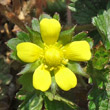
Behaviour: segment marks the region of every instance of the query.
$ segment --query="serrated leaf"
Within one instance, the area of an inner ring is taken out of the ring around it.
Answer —
[[[28,34],[24,32],[20,31],[22,32],[18,32],[17,34],[18,38],[19,39],[25,42],[30,42],[30,38]]]
[[[26,73],[28,74],[24,74],[21,76],[20,77],[18,80],[18,82],[22,85],[22,89],[26,91],[31,92],[34,90],[32,82],[33,77],[33,73]]]
[[[61,32],[59,37],[58,42],[64,45],[70,42],[71,42],[74,32],[76,26],[74,26],[74,27],[68,30],[64,31]]]
[[[86,74],[80,64],[76,62],[70,61],[69,61],[67,65],[68,68],[75,73],[83,76],[88,78],[89,77],[88,74]]]
[[[41,95],[39,97],[35,91],[34,93],[32,93],[26,97],[25,101],[19,106],[18,110],[42,110],[43,103],[43,99]]]
[[[104,44],[106,48],[106,49],[110,49],[110,9],[106,10],[108,11],[104,11],[101,15],[100,13],[97,17],[94,17],[92,23],[93,21],[93,23],[97,28],[102,38]]]
[[[78,24],[87,24],[91,23],[92,19],[92,17],[96,16],[99,11],[103,9],[106,9],[107,1],[101,0],[71,0],[72,2],[69,7],[74,13],[73,14],[74,19],[76,20]]]
[[[14,51],[16,51],[16,48],[17,44],[21,43],[23,41],[17,38],[13,38],[11,39],[7,42],[7,46]]]
[[[29,32],[30,37],[31,41],[32,42],[42,47],[43,47],[43,44],[40,33],[36,31],[31,30],[28,26],[27,29]]]
[[[35,32],[36,31],[40,33],[40,25],[38,19],[34,18],[32,20],[32,28]]]
[[[22,69],[20,73],[17,74],[21,75],[20,74],[32,73],[36,70],[34,69],[38,69],[36,68],[41,64],[40,60],[37,60],[36,62],[28,64],[26,64],[23,70]]]

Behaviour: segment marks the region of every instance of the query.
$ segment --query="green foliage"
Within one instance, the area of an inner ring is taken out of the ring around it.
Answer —
[[[77,110],[78,109],[78,106],[74,103],[62,97],[57,94],[56,94],[55,95],[50,92],[45,92],[45,95],[46,97],[44,97],[44,102],[46,105],[45,106],[47,108],[47,110],[51,110],[51,108],[54,105],[55,110],[57,110],[58,108],[59,107],[62,110],[62,109],[66,110],[67,109],[67,110]],[[58,103],[60,103],[60,105]],[[66,107],[66,109],[64,109]],[[48,103],[48,106],[47,103]],[[46,99],[46,100],[45,100]],[[55,104],[56,103],[56,104]],[[68,109],[67,109],[68,108]]]
[[[21,75],[20,74],[33,73],[37,67],[41,64],[41,61],[37,60],[37,61],[33,63],[27,64],[25,66],[21,71],[21,72],[17,74]]]
[[[71,61],[69,61],[67,65],[67,67],[75,73],[85,77],[88,77],[88,73],[87,75],[84,70],[79,63]]]
[[[64,45],[70,42],[71,42],[74,32],[76,26],[74,26],[74,27],[68,30],[64,31],[61,32],[59,37],[58,42]]]
[[[18,110],[42,110],[43,103],[43,99],[41,95],[39,97],[36,92],[32,92],[34,93],[28,94],[28,95],[23,103],[19,106]]]
[[[33,73],[26,73],[28,74],[23,74],[18,80],[19,84],[23,85],[22,86],[22,89],[26,91],[31,92],[34,90],[32,82],[33,77]]]
[[[108,86],[110,86],[110,79],[109,79],[110,75],[109,75],[109,71],[110,71],[109,67],[107,67],[105,68],[105,65],[102,64],[104,62],[99,62],[99,59],[101,60],[106,61],[106,56],[105,53],[103,51],[105,51],[103,50],[104,48],[101,47],[100,49],[95,52],[95,55],[92,61],[89,61],[89,63],[88,63],[87,71],[90,76],[90,78],[89,78],[89,83],[93,84],[93,86],[90,92],[89,92],[88,99],[89,99],[89,106],[88,107],[89,107],[89,110],[109,110],[110,109],[110,107],[109,107],[110,95],[109,94],[110,94],[110,92],[108,93],[109,89],[107,89],[108,88]],[[97,63],[97,62],[100,63],[97,67],[94,63],[96,62]],[[108,64],[107,61],[106,64]],[[102,68],[102,65],[103,65],[103,68]],[[99,59],[97,57],[99,57]],[[101,57],[102,59],[100,59]],[[96,61],[94,62],[94,60]],[[107,85],[109,85],[107,86]]]
[[[93,23],[97,28],[102,38],[104,44],[106,48],[106,49],[110,49],[110,9],[108,9],[108,10],[103,12],[103,13],[98,15],[98,16],[93,18]]]
[[[98,47],[96,48],[98,49],[94,49],[94,55],[93,62],[94,68],[98,69],[99,70],[103,69],[106,64],[108,63],[109,59],[109,52],[102,46]]]
[[[50,101],[49,99],[45,97],[44,101],[45,101],[44,105],[45,103],[45,110],[76,110],[78,109],[73,109],[63,102],[62,101],[58,101],[54,100],[55,101]]]
[[[74,18],[77,22],[79,24],[87,24],[91,23],[92,19],[92,17],[96,16],[99,12],[100,10],[105,9],[106,9],[107,1],[105,0],[71,0],[72,2],[69,6],[69,7],[74,13],[73,14]]]

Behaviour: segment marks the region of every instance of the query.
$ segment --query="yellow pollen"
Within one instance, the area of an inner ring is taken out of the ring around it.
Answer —
[[[58,48],[55,46],[52,46],[48,47],[45,51],[44,56],[46,64],[50,66],[58,66],[60,63],[61,65],[61,63],[63,56],[62,51]]]

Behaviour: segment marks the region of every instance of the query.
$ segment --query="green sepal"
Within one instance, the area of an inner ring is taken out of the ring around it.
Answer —
[[[86,73],[79,63],[71,61],[69,61],[67,65],[68,68],[75,73],[85,77],[88,78],[90,76],[87,74]]]
[[[39,32],[35,31],[34,32],[31,28],[30,30],[30,27],[27,26],[27,30],[29,31],[29,35],[32,43],[34,43],[42,47],[43,47],[43,43],[41,38],[41,34]]]
[[[32,92],[34,90],[32,82],[33,77],[33,73],[26,73],[28,74],[24,74],[21,76],[20,77],[18,80],[19,84],[21,84],[22,85],[22,89],[28,92]]]
[[[22,43],[20,42],[24,42],[23,41],[17,38],[14,38],[10,39],[7,43],[7,45],[11,50],[16,51],[16,48],[17,44]]]
[[[64,45],[71,42],[74,32],[76,26],[74,26],[74,27],[68,30],[64,31],[61,32],[58,40],[59,43]]]
[[[24,101],[20,106],[19,104],[18,110],[42,110],[43,102],[43,100],[42,95],[37,95],[37,92],[35,91],[33,92],[29,94],[28,93],[28,97],[27,95]]]
[[[22,69],[18,74],[18,75],[23,74],[30,73],[34,73],[35,69],[37,69],[38,66],[40,66],[41,62],[42,61],[38,60],[36,62],[28,64],[26,64],[24,68],[23,67],[23,71]]]
[[[28,34],[24,32],[20,31],[22,32],[18,32],[17,34],[18,38],[19,39],[25,42],[30,42],[30,38]]]
[[[35,32],[36,31],[40,33],[40,24],[38,19],[34,18],[32,20],[32,28]]]
[[[17,52],[16,47],[19,43],[23,42],[23,41],[17,38],[13,38],[11,39],[7,42],[7,46],[12,50],[12,52],[10,57],[15,60],[19,60],[18,55],[17,57]]]
[[[72,41],[78,41],[85,40],[89,43],[91,48],[93,47],[93,42],[92,38],[88,37],[87,38],[88,34],[86,32],[82,32],[77,34],[72,38]]]
[[[29,30],[29,35],[32,43],[34,43],[40,46],[41,47],[43,47],[43,43],[41,38],[41,34],[39,32],[35,31],[34,32],[31,28],[30,30],[30,27],[27,26],[28,32]]]
[[[58,13],[56,12],[53,16],[53,18],[59,21],[60,19],[60,17]]]
[[[39,18],[39,22],[40,21],[44,18],[52,19],[50,18],[53,18],[49,15],[44,13],[45,14],[41,14]]]

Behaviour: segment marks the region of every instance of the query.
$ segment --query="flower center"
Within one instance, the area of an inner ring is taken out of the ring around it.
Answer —
[[[63,51],[59,50],[60,49],[55,46],[54,46],[47,48],[45,51],[45,56],[44,54],[46,64],[50,66],[58,66],[60,63],[61,65],[61,63],[63,56],[62,52]]]

